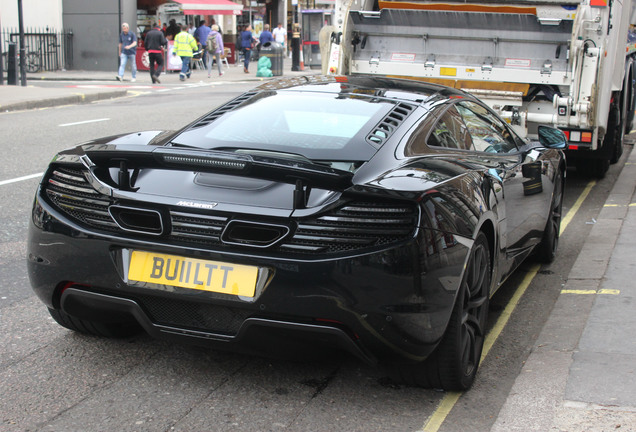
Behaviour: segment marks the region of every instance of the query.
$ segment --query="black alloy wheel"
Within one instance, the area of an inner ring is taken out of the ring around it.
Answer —
[[[491,280],[491,269],[490,252],[486,236],[480,231],[473,245],[447,328],[441,342],[429,358],[419,363],[394,365],[391,375],[398,380],[407,384],[431,388],[439,388],[448,391],[461,391],[470,388],[474,380],[479,364],[485,338]]]
[[[564,184],[562,172],[560,171],[556,174],[553,196],[550,207],[550,211],[542,239],[536,250],[536,257],[539,262],[548,264],[554,261],[558,247],[560,232],[560,228],[562,217],[562,204],[564,192]]]

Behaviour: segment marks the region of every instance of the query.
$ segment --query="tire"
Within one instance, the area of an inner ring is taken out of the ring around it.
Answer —
[[[624,131],[625,127],[618,107],[612,106],[608,118],[608,132],[604,140],[604,145],[611,145],[611,154],[609,162],[614,165],[619,160],[623,153],[624,147]]]
[[[576,161],[576,168],[578,172],[585,176],[601,179],[605,177],[610,165],[610,160],[606,158],[601,156],[602,157],[595,159],[581,159]]]
[[[35,52],[31,52],[26,54],[25,62],[25,66],[26,72],[31,73],[36,73],[40,71],[40,60],[39,55]]]
[[[555,259],[558,246],[562,216],[562,204],[564,192],[563,172],[559,171],[555,179],[555,184],[553,196],[550,206],[550,211],[542,239],[537,247],[535,256],[537,261],[547,264],[552,263]]]
[[[488,310],[491,275],[490,252],[486,236],[480,232],[472,247],[466,268],[445,333],[439,345],[429,358],[420,363],[395,365],[392,376],[407,384],[432,388],[439,388],[449,391],[462,391],[470,388],[474,381],[479,364],[483,347]]]
[[[60,325],[70,330],[85,334],[102,337],[113,338],[122,338],[131,336],[139,332],[141,328],[135,323],[106,323],[90,321],[74,317],[60,310],[48,308],[49,312],[53,319]]]

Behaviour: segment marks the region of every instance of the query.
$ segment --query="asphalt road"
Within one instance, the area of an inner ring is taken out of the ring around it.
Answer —
[[[124,340],[107,340],[75,334],[56,325],[31,291],[25,269],[25,243],[32,200],[39,177],[55,152],[86,140],[127,131],[178,128],[253,84],[229,84],[219,87],[200,87],[163,92],[141,92],[131,97],[91,104],[0,114],[0,126],[3,138],[0,142],[0,302],[0,431],[194,431],[198,430],[239,431],[485,431],[489,430],[547,317],[621,167],[620,163],[612,166],[606,178],[594,183],[569,170],[564,208],[572,216],[561,238],[558,258],[552,265],[539,268],[533,262],[526,262],[491,300],[490,339],[493,343],[481,367],[473,390],[454,396],[442,392],[395,385],[380,372],[351,357],[334,355],[320,360],[291,360],[267,359],[157,341],[143,335]],[[450,414],[440,415],[440,404],[450,401]],[[591,191],[579,207],[576,203],[587,187]],[[502,317],[510,319],[502,325]]]

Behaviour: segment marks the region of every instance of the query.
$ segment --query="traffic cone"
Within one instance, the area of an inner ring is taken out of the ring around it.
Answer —
[[[304,64],[303,49],[301,49],[300,52],[300,71],[304,71]]]

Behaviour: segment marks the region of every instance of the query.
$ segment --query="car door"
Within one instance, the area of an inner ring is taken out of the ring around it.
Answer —
[[[499,225],[500,247],[505,251],[506,261],[501,263],[503,278],[524,259],[541,238],[548,212],[549,198],[547,200],[544,194],[552,192],[550,188],[544,188],[544,176],[543,153],[539,150],[524,151],[523,143],[505,123],[487,107],[476,102],[464,100],[457,103],[457,110],[461,115],[471,135],[473,146],[472,150],[480,154],[480,158],[489,166],[488,173],[493,179],[493,183],[502,185],[503,191],[501,195],[503,202],[498,203],[500,213],[504,212],[505,216]]]

